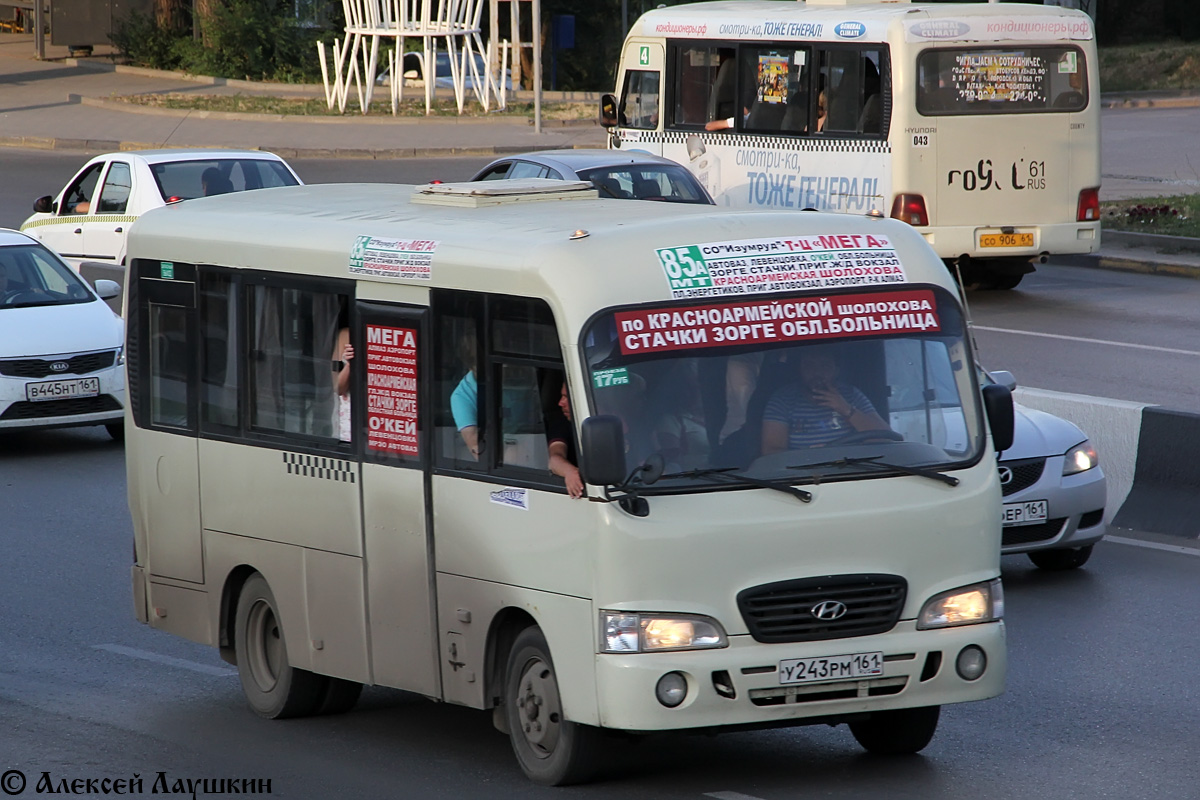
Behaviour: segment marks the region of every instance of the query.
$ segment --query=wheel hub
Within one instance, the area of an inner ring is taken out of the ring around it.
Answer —
[[[521,677],[516,700],[518,720],[525,738],[538,757],[549,757],[557,745],[561,728],[561,712],[556,680],[553,671],[549,665],[538,658],[528,664]]]

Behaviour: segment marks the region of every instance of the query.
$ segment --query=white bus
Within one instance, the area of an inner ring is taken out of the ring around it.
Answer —
[[[347,710],[367,683],[492,712],[530,778],[550,785],[582,780],[595,768],[602,729],[641,732],[844,722],[871,752],[916,752],[933,736],[941,705],[993,697],[1003,691],[1006,663],[999,564],[1001,498],[994,453],[1012,440],[1011,398],[1002,386],[978,387],[964,316],[949,274],[914,229],[894,221],[850,215],[735,212],[703,206],[605,201],[587,183],[534,180],[413,187],[389,185],[306,186],[200,199],[143,215],[131,230],[128,290],[128,489],[135,536],[134,599],[141,622],[213,647],[235,664],[252,710],[271,718]],[[818,385],[806,373],[810,357],[825,377]]]
[[[628,33],[618,71],[618,97],[605,96],[600,113],[615,147],[644,150],[686,164],[722,205],[864,213],[872,209],[913,224],[948,265],[958,265],[967,285],[1010,289],[1048,255],[1097,252],[1099,244],[1100,129],[1096,45],[1090,17],[1076,10],[1019,4],[911,4],[904,0],[814,0],[786,3],[769,0],[732,0],[661,8],[644,14]]]

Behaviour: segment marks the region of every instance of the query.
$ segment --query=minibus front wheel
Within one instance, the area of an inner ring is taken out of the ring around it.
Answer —
[[[884,755],[903,755],[917,753],[926,747],[932,739],[936,730],[940,714],[940,706],[925,707],[874,712],[867,718],[849,723],[851,732],[860,745],[870,753]]]
[[[246,697],[252,709],[260,716],[270,719],[278,719],[310,715],[321,709],[327,688],[326,679],[308,671],[294,668],[289,663],[287,648],[277,610],[278,606],[266,580],[261,574],[255,573],[246,580],[239,595],[235,621],[235,647],[239,677]]]
[[[564,720],[557,679],[547,643],[539,627],[530,626],[518,634],[509,653],[505,682],[504,706],[513,750],[522,769],[534,783],[556,786],[584,782],[593,776],[600,760],[601,732],[596,728]]]

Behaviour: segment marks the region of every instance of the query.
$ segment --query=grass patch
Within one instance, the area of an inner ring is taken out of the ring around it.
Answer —
[[[1100,87],[1103,92],[1200,89],[1200,42],[1186,43],[1175,41],[1099,48]]]
[[[341,116],[337,109],[329,110],[323,98],[278,97],[258,95],[208,95],[185,93],[162,93],[124,96],[112,99],[143,106],[171,109],[298,116]],[[594,120],[599,110],[595,103],[570,102],[564,103],[542,104],[542,117],[548,120]],[[532,102],[509,102],[506,110],[485,112],[477,102],[470,101],[464,104],[464,117],[531,117],[535,110]],[[425,117],[425,106],[423,98],[414,100],[411,96],[400,103],[397,116],[408,117]],[[451,99],[434,99],[431,112],[433,116],[458,117],[457,105]],[[391,105],[385,91],[384,99],[373,99],[368,111],[371,115],[391,116]],[[347,104],[346,116],[359,115],[357,101],[353,96]]]
[[[1200,195],[1178,195],[1173,196],[1109,202],[1101,203],[1101,215],[1102,227],[1108,230],[1190,237],[1200,237]]]

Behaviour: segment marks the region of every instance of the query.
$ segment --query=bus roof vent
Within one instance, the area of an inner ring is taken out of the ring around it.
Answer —
[[[541,178],[432,184],[418,187],[414,190],[411,202],[419,204],[465,207],[478,207],[504,204],[558,200],[593,199],[598,197],[598,192],[590,182],[554,180]]]
[[[869,5],[902,4],[908,4],[911,0],[801,0],[809,5],[820,6],[836,6]]]

